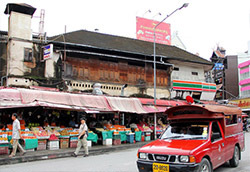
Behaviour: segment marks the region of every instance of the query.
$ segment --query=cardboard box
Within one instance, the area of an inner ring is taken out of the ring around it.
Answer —
[[[48,141],[47,146],[48,149],[51,150],[55,150],[59,149],[59,140],[55,140],[51,141]]]
[[[112,139],[107,139],[103,140],[103,145],[109,146],[112,145]]]
[[[38,148],[37,146],[36,150],[46,150],[47,144],[47,140],[45,139],[38,139]]]
[[[92,141],[87,141],[87,145],[88,147],[92,147]]]
[[[69,148],[69,139],[62,138],[64,139],[60,139],[60,148],[63,149]]]

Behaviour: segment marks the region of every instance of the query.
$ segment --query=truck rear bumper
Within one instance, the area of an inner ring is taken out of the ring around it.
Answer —
[[[172,172],[198,172],[199,166],[199,164],[169,164],[169,171]],[[139,172],[152,172],[153,170],[152,168],[153,162],[149,161],[144,161],[138,160],[137,163],[137,165]],[[161,162],[156,162],[159,163]]]

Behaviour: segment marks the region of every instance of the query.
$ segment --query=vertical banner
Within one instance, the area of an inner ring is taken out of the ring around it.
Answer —
[[[154,42],[154,27],[160,22],[152,20],[138,17],[136,17],[136,37],[137,39],[152,42]],[[170,24],[164,22],[159,25],[158,26],[155,31],[155,42],[158,43],[162,44],[171,45],[171,39]]]

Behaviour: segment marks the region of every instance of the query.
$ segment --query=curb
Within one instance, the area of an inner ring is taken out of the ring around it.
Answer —
[[[72,153],[74,152],[75,148],[70,148],[66,149],[62,149],[50,151],[48,150],[44,151],[40,151],[28,152],[23,156],[19,156],[17,155],[16,157],[10,158],[7,156],[2,157],[2,159],[0,155],[0,165],[17,164],[17,163],[30,162],[36,161],[53,159],[62,158],[72,157]],[[89,152],[90,156],[94,156],[104,154],[108,152],[119,151],[134,148],[139,148],[143,146],[144,145],[149,143],[149,141],[145,141],[147,142],[138,142],[134,144],[126,144],[107,146],[103,146],[93,147],[89,148]],[[81,152],[77,155],[79,156],[81,156],[83,155],[83,151],[79,151]]]

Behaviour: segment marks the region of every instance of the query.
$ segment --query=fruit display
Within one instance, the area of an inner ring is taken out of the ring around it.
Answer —
[[[42,127],[32,127],[31,129],[34,133],[37,138],[40,139],[48,139],[49,137],[49,135],[45,130],[44,131]]]
[[[3,144],[8,143],[8,133],[6,132],[0,132],[0,144]]]
[[[36,137],[33,131],[21,131],[22,139],[36,139]]]
[[[68,130],[64,129],[61,131],[60,130],[60,135],[63,136],[69,136],[69,134]]]
[[[36,139],[36,136],[22,136],[23,139]]]
[[[60,133],[58,131],[61,129],[57,127],[52,129],[51,127],[46,127],[45,129],[47,132],[49,136],[53,134],[58,137],[60,136]]]
[[[58,140],[58,136],[57,138],[55,134],[51,134],[49,140],[50,141]]]
[[[72,131],[68,133],[70,134],[68,135],[73,136],[77,136],[79,133],[76,131]]]
[[[37,127],[39,126],[39,123],[29,123],[28,126],[28,128]]]

